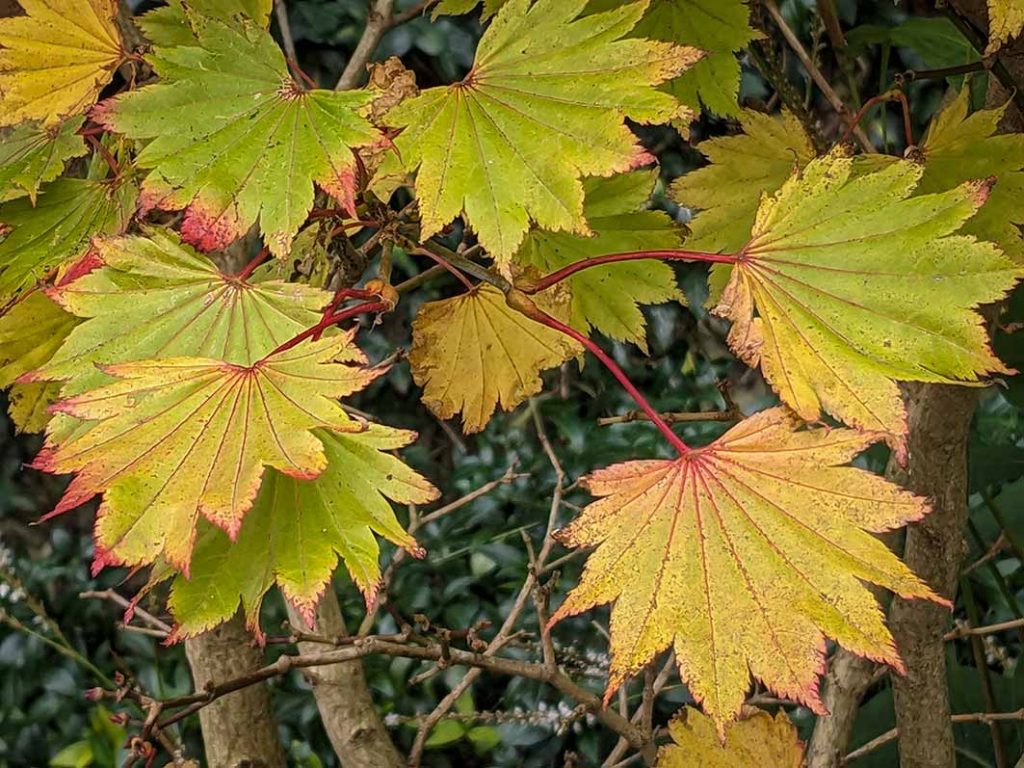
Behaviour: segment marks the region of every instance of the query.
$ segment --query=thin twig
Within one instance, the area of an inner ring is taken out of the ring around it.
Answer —
[[[774,0],[763,0],[763,6],[772,17],[783,36],[810,76],[834,109],[847,124],[851,124],[852,117],[844,104],[820,70],[814,63],[793,30],[784,19]],[[875,149],[869,138],[861,128],[853,124],[853,133],[865,152],[874,153]]]
[[[950,719],[952,723],[979,723],[986,724],[994,722],[1024,721],[1024,708],[1015,711],[994,713],[982,712],[957,714],[953,714]],[[841,765],[847,765],[899,737],[897,728],[892,728],[879,736],[847,754],[841,761]]]
[[[285,0],[275,0],[274,4],[275,8],[275,14],[282,40],[283,47],[288,60],[292,62],[297,62],[297,57],[296,50],[288,18]]]
[[[133,614],[152,627],[168,634],[173,633],[173,627],[137,605],[133,607],[131,602],[118,593],[111,589],[106,590],[86,591],[79,593],[79,599],[95,599],[108,600],[115,603],[125,610],[132,609]]]
[[[663,412],[658,414],[668,424],[701,422],[727,422],[739,420],[743,415],[733,410],[722,410],[720,411],[698,412]],[[644,421],[650,421],[646,413],[636,410],[630,410],[623,414],[616,416],[597,418],[597,425],[603,426]]]
[[[365,72],[366,66],[384,35],[393,25],[393,10],[394,0],[372,0],[368,13],[366,25],[354,51],[336,85],[335,90],[348,90],[358,87],[361,79]]]

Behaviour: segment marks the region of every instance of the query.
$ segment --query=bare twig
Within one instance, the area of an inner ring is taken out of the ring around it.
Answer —
[[[113,590],[109,589],[96,591],[84,591],[79,594],[80,599],[95,599],[108,600],[127,610],[132,607],[131,602]],[[167,634],[173,633],[173,627],[140,607],[135,605],[132,612],[151,627]]]
[[[1016,619],[990,625],[976,627],[972,627],[965,625],[951,631],[944,636],[944,640],[949,641],[965,637],[993,634],[1004,631],[1024,627],[1024,619]]]
[[[869,138],[860,127],[852,123],[852,117],[843,102],[808,54],[806,50],[795,33],[785,20],[780,12],[775,0],[763,0],[763,6],[771,16],[792,50],[801,62],[811,78],[844,122],[853,126],[853,133],[865,152],[874,153],[875,149]]]
[[[282,40],[283,47],[287,58],[290,62],[296,62],[296,67],[298,61],[294,42],[288,18],[285,0],[275,0],[274,5],[275,15]]]
[[[723,410],[721,411],[697,412],[666,412],[658,414],[668,424],[702,422],[726,422],[739,420],[743,415],[733,410]],[[597,420],[598,426],[604,426],[642,421],[648,421],[649,417],[644,412],[637,410],[631,410],[617,416],[602,417]]]
[[[953,714],[949,720],[954,723],[979,723],[986,724],[1002,722],[1024,721],[1024,708],[1013,711],[992,713],[984,712]],[[842,761],[842,765],[847,765],[884,745],[898,738],[898,731],[895,727],[847,754]]]
[[[336,85],[335,90],[348,90],[358,87],[360,80],[365,72],[366,66],[384,35],[394,24],[393,8],[394,0],[372,0],[368,12],[367,22],[361,37],[339,80]]]

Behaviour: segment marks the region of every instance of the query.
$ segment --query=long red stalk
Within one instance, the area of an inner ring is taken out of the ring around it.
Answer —
[[[521,291],[514,290],[506,294],[506,302],[513,308],[539,323],[558,331],[575,340],[590,352],[607,368],[634,400],[639,407],[680,455],[686,455],[692,450],[669,426],[613,359],[598,345],[585,335],[558,320],[541,309]]]
[[[266,356],[265,359],[293,348],[305,340],[317,336],[330,326],[364,313],[382,312],[389,309],[389,305],[383,301],[375,301],[361,304],[350,307],[325,317],[315,325],[303,331],[280,345]]]
[[[525,293],[532,294],[542,291],[579,272],[589,268],[612,263],[647,259],[693,261],[734,264],[739,260],[736,254],[721,254],[683,250],[650,250],[609,254],[585,259],[566,266],[534,281],[526,281],[516,286]]]

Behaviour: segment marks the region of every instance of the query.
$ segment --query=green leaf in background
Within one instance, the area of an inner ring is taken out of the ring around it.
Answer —
[[[82,125],[85,117],[79,116],[69,119],[52,128],[46,128],[36,123],[25,123],[0,134],[0,203],[26,195],[34,205],[40,185],[53,180],[62,173],[66,160],[84,155],[87,150],[83,138],[75,133]]]

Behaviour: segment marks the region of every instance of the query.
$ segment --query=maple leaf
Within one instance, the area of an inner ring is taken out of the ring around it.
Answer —
[[[429,89],[389,113],[388,122],[405,130],[395,141],[398,153],[393,157],[409,171],[417,170],[416,191],[422,218],[422,237],[427,239],[463,213],[483,244],[499,263],[506,263],[516,254],[532,218],[542,229],[590,234],[583,212],[582,175],[606,176],[631,169],[652,160],[625,124],[626,118],[643,123],[659,123],[680,115],[679,102],[654,87],[679,74],[700,57],[696,50],[665,43],[623,38],[637,24],[648,3],[631,2],[611,11],[579,17],[588,0],[509,0],[482,36],[470,75],[454,85]]]
[[[67,381],[66,395],[78,394],[112,381],[102,368],[108,364],[187,356],[215,358],[234,365],[249,366],[286,341],[319,321],[321,309],[329,302],[332,294],[312,287],[275,280],[244,280],[220,272],[211,261],[182,244],[168,230],[154,229],[146,235],[96,239],[93,252],[101,267],[53,289],[52,296],[69,312],[83,320],[49,362],[32,375],[35,380]]]
[[[67,264],[84,254],[94,236],[124,232],[135,213],[138,190],[133,180],[128,176],[109,180],[81,179],[63,177],[43,186],[34,205],[30,198],[20,198],[0,205],[0,222],[13,228],[0,245],[0,302],[5,301],[43,278],[50,270]]]
[[[18,0],[26,14],[0,19],[0,126],[11,126],[27,120],[37,120],[48,126],[58,123],[65,117],[79,113],[92,103],[126,55],[116,27],[117,0]]]
[[[802,768],[804,748],[791,721],[784,711],[779,711],[774,717],[762,710],[749,711],[740,719],[725,725],[723,743],[711,720],[697,709],[687,707],[669,722],[668,729],[674,743],[659,748],[656,768],[736,768],[740,766],[761,766],[773,768]]]
[[[183,0],[170,0],[166,6],[156,8],[135,20],[146,36],[156,47],[190,46],[196,43],[191,17]],[[188,0],[187,8],[198,15],[238,24],[245,18],[266,30],[269,26],[269,18],[274,0]]]
[[[272,354],[248,367],[213,359],[184,357],[109,365],[104,371],[118,381],[61,401],[52,408],[95,423],[89,429],[57,442],[48,429],[47,442],[32,466],[55,474],[76,473],[60,502],[47,518],[74,508],[103,492],[95,529],[96,569],[111,564],[141,565],[162,557],[186,573],[200,515],[235,536],[257,493],[266,466],[299,479],[313,479],[327,466],[322,444],[311,432],[319,428],[357,432],[362,426],[347,416],[335,399],[359,390],[383,372],[364,367],[365,360],[347,333]]]
[[[354,210],[356,164],[353,149],[380,141],[382,134],[358,113],[374,99],[372,92],[337,92],[318,89],[304,91],[290,76],[282,53],[269,33],[246,21],[237,26],[191,13],[190,17],[197,40],[194,46],[158,48],[148,59],[162,79],[156,84],[114,97],[92,110],[95,121],[135,139],[151,139],[137,157],[138,166],[152,170],[142,183],[143,206],[169,210],[186,209],[180,232],[186,241],[207,251],[222,248],[238,239],[258,220],[266,242],[275,256],[286,257],[293,237],[312,208],[315,182],[349,210]]]
[[[413,325],[413,337],[409,360],[415,382],[424,389],[421,399],[440,419],[447,419],[461,412],[463,431],[469,433],[482,431],[497,406],[509,411],[541,389],[540,371],[555,366],[580,353],[578,345],[558,332],[531,320],[508,306],[501,291],[487,284],[480,284],[472,291],[448,299],[422,304]],[[562,297],[542,296],[538,304],[551,314],[567,315]]]
[[[904,597],[942,601],[872,534],[895,529],[926,514],[927,503],[880,477],[846,464],[883,435],[846,429],[799,429],[800,423],[783,408],[771,408],[741,422],[713,443],[674,460],[629,461],[592,473],[584,483],[598,499],[555,536],[571,547],[594,547],[579,583],[552,617],[551,623],[611,601],[611,662],[606,697],[669,645],[673,646],[682,679],[720,730],[740,711],[752,674],[774,692],[824,715],[816,680],[824,665],[826,637],[833,638],[849,650],[902,670],[902,664],[875,599],[864,583],[880,585]]]
[[[740,113],[738,103],[741,69],[736,54],[760,36],[749,24],[749,8],[744,0],[652,0],[646,13],[633,32],[634,36],[692,46],[705,52],[705,56],[688,70],[665,86],[680,102],[697,110],[703,105],[709,110],[722,116],[735,116]],[[614,8],[620,0],[591,0],[590,10]]]
[[[462,15],[470,13],[482,2],[481,18],[486,20],[495,14],[508,0],[439,0],[433,11],[433,18],[442,15]]]
[[[44,293],[34,292],[19,302],[7,313],[0,317],[0,388],[10,387],[8,410],[18,430],[22,432],[41,432],[51,418],[47,408],[59,398],[61,383],[45,382],[18,382],[19,378],[47,362],[78,322],[76,318],[65,311]]]
[[[985,52],[985,56],[990,56],[1008,43],[1010,39],[1019,35],[1024,25],[1024,0],[988,0],[989,32],[989,40]]]
[[[632,251],[680,248],[680,234],[672,219],[660,211],[644,210],[657,176],[657,171],[640,171],[607,178],[591,178],[584,181],[585,196],[584,215],[596,235],[589,237],[535,230],[529,233],[514,261],[519,264],[533,266],[546,274],[569,264],[603,254]],[[654,304],[681,298],[672,268],[659,261],[633,261],[585,270],[567,280],[571,292],[571,325],[587,335],[592,327],[614,339],[634,342],[646,351],[645,320],[638,304]]]
[[[47,128],[38,123],[26,123],[4,133],[0,142],[0,203],[26,195],[35,203],[38,189],[42,183],[54,180],[62,173],[66,159],[83,156],[87,151],[84,140],[76,134],[85,118],[80,116],[65,121],[57,126]]]
[[[439,493],[429,482],[388,452],[414,441],[415,433],[372,424],[362,433],[342,434],[320,431],[315,434],[323,443],[329,467],[314,481],[299,481],[271,470],[234,543],[219,529],[208,525],[197,541],[189,578],[165,569],[154,578],[174,577],[168,605],[178,624],[174,638],[193,636],[232,617],[241,603],[250,629],[259,632],[259,608],[266,591],[275,583],[311,626],[318,602],[340,558],[369,604],[374,600],[380,585],[379,550],[375,534],[421,558],[424,553],[399,523],[387,499],[404,504],[424,504],[436,499]]]
[[[782,400],[807,421],[817,420],[822,410],[851,426],[888,432],[898,448],[907,429],[904,405],[896,381],[970,383],[989,373],[1010,373],[990,351],[987,333],[975,307],[1001,298],[1024,273],[992,244],[954,234],[987,199],[988,183],[970,182],[943,193],[910,197],[922,174],[921,166],[901,160],[879,171],[853,176],[853,160],[835,152],[812,162],[784,184],[778,194],[762,201],[749,243],[738,253],[729,283],[713,313],[734,321],[727,342],[746,364],[759,366]]]
[[[1024,242],[1018,225],[1024,221],[1019,202],[1024,192],[1024,136],[1014,133],[996,135],[1007,106],[980,110],[969,115],[970,88],[963,88],[955,99],[933,118],[920,148],[926,166],[918,192],[939,192],[971,179],[997,178],[997,184],[991,189],[987,203],[962,227],[961,232],[994,242],[1017,260],[1024,260]]]

